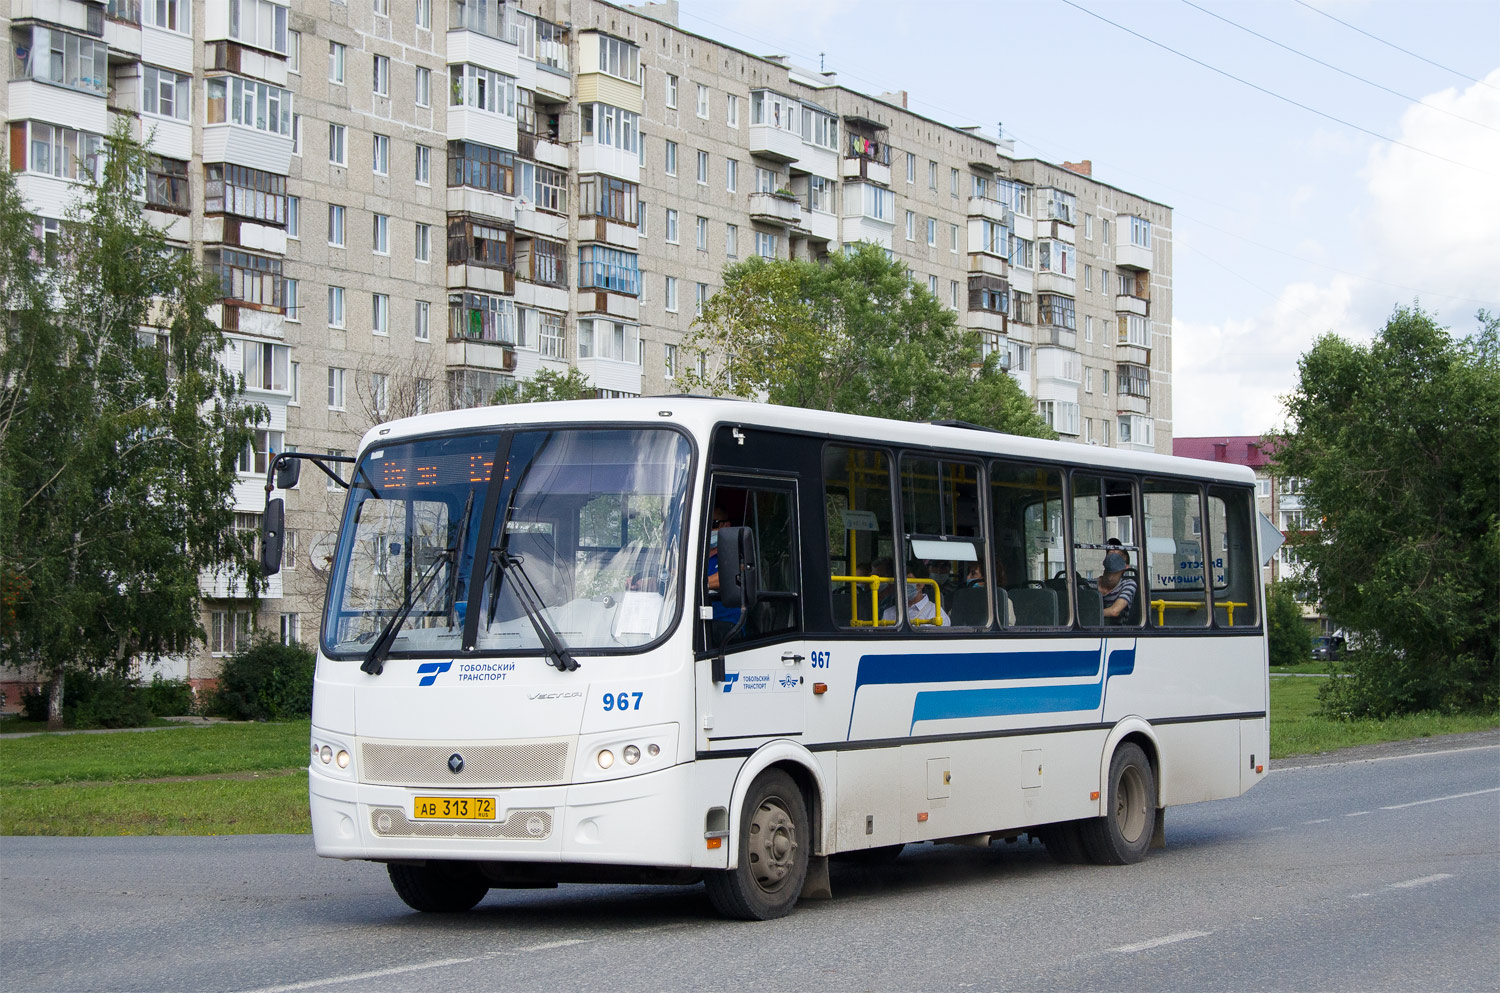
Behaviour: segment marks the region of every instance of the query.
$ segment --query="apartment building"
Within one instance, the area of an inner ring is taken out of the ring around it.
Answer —
[[[759,57],[678,28],[676,2],[633,8],[590,0],[144,0],[3,0],[0,15],[13,47],[0,103],[10,131],[10,161],[42,233],[58,228],[76,176],[92,167],[103,135],[122,118],[158,155],[144,192],[151,215],[223,277],[218,319],[231,339],[225,359],[271,416],[243,457],[236,499],[245,529],[257,527],[266,459],[279,450],[350,452],[369,425],[390,417],[486,402],[500,383],[545,369],[579,368],[604,397],[672,392],[690,357],[680,343],[726,266],[751,256],[814,258],[861,240],[885,247],[995,353],[1064,439],[1148,451],[1171,451],[1171,209],[1093,179],[1088,162],[1055,164],[1016,156],[1012,143],[911,113],[904,94],[865,95],[779,57]],[[255,602],[241,599],[232,577],[205,578],[207,657],[181,661],[177,674],[205,678],[255,627],[313,641],[342,489],[309,470],[289,498],[285,570]]]

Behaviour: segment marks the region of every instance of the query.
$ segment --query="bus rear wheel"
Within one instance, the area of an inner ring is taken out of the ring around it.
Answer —
[[[748,920],[768,920],[788,915],[797,902],[807,874],[809,858],[809,829],[806,803],[797,784],[784,772],[772,769],[762,774],[753,782],[743,807],[736,868],[711,872],[704,878],[708,895],[716,910],[726,917]]]
[[[456,913],[470,910],[484,898],[490,888],[485,880],[476,873],[463,871],[457,868],[446,870],[440,867],[389,864],[388,872],[392,885],[402,900],[414,910],[432,913]]]
[[[1141,861],[1149,848],[1154,828],[1157,788],[1153,769],[1143,750],[1135,743],[1125,743],[1117,749],[1111,761],[1108,782],[1108,799],[1105,816],[1082,821],[1080,831],[1085,854],[1095,864],[1122,865]]]

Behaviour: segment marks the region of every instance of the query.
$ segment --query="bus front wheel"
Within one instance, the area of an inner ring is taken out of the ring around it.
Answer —
[[[457,913],[469,910],[481,901],[490,889],[487,882],[476,873],[448,872],[439,867],[390,864],[387,870],[393,886],[402,900],[414,910],[432,913]]]
[[[737,868],[710,872],[705,879],[706,890],[715,909],[726,917],[748,920],[769,920],[787,915],[797,902],[807,874],[809,859],[809,828],[806,803],[797,784],[783,771],[772,769],[760,775],[752,784],[742,811]]]
[[[1111,761],[1108,782],[1108,799],[1105,816],[1081,821],[1080,831],[1085,853],[1095,864],[1120,865],[1142,861],[1149,847],[1153,834],[1157,792],[1154,771],[1142,748],[1128,741],[1117,749]]]

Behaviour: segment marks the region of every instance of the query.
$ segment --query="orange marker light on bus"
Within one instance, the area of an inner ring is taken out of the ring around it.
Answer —
[[[1092,791],[1090,794],[1090,801],[1097,801],[1100,796],[1100,791]]]
[[[711,850],[716,850],[721,848],[723,839],[716,837],[706,839],[706,849]]]
[[[821,695],[827,692],[827,684],[822,682],[814,682],[812,689],[813,695]]]
[[[1257,764],[1256,769],[1257,774],[1263,773],[1264,769],[1263,765]]]
[[[927,822],[929,817],[928,812],[920,812],[917,816],[917,821],[920,823]]]

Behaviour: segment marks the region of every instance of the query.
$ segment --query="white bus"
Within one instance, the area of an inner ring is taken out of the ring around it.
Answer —
[[[1241,467],[1020,438],[966,426],[905,423],[724,400],[670,397],[480,408],[416,417],[371,429],[359,448],[331,568],[313,701],[309,804],[317,854],[385,863],[399,897],[418,911],[467,911],[493,887],[555,886],[558,882],[704,882],[715,907],[731,917],[766,919],[788,914],[800,896],[829,895],[828,858],[889,859],[910,843],[1040,839],[1057,859],[1129,864],[1162,842],[1166,806],[1239,795],[1265,775],[1268,671],[1252,472]],[[265,566],[279,564],[282,506],[268,499]],[[295,458],[283,455],[271,470],[281,486],[295,484]]]

